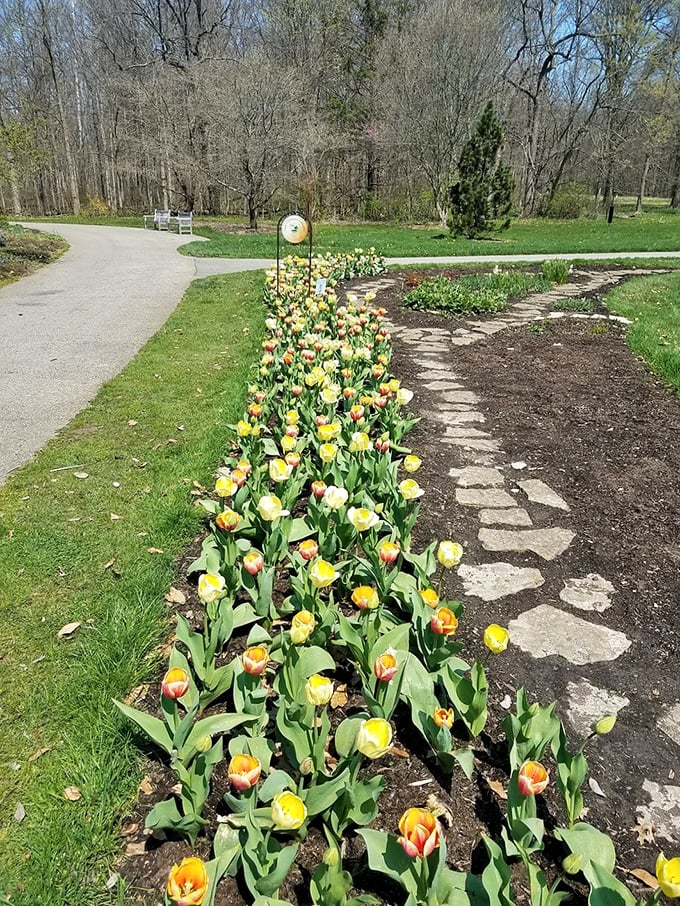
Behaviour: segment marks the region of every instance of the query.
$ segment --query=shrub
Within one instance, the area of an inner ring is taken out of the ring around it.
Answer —
[[[568,281],[570,270],[570,266],[566,261],[555,259],[543,262],[541,270],[543,275],[550,283],[563,284]]]
[[[588,187],[578,183],[570,183],[558,190],[548,204],[546,212],[546,216],[558,219],[576,219],[590,215],[593,211],[593,196]]]
[[[81,213],[83,217],[95,219],[96,218],[105,217],[111,215],[111,210],[108,204],[98,196],[88,196],[86,204],[81,209]]]

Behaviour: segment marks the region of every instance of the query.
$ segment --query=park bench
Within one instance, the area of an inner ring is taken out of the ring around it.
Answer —
[[[193,226],[192,221],[193,217],[192,212],[178,212],[178,213],[175,219],[177,223],[178,232],[181,236],[184,233],[188,233],[189,235],[193,235]]]
[[[153,214],[144,214],[144,228],[146,228],[148,222],[151,222],[154,229],[169,231],[170,223],[170,211],[168,210],[155,209]]]

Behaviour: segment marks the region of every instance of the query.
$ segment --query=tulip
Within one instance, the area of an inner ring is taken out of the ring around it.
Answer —
[[[308,561],[317,556],[319,548],[318,547],[318,543],[313,539],[308,539],[300,543],[298,547],[298,551],[304,560]]]
[[[424,603],[429,607],[434,608],[438,605],[439,601],[439,596],[435,590],[431,588],[427,589],[421,590],[420,589],[419,594]]]
[[[291,622],[291,626],[290,635],[292,643],[297,645],[306,642],[309,637],[313,632],[316,626],[316,621],[314,616],[310,611],[303,610],[294,615]]]
[[[414,455],[406,455],[403,461],[403,467],[407,473],[413,473],[417,471],[420,467],[423,461],[418,457]]]
[[[517,777],[517,785],[521,794],[525,796],[532,796],[542,793],[549,781],[549,776],[548,772],[543,765],[536,761],[525,761],[520,768]]]
[[[331,485],[327,488],[323,499],[325,504],[332,509],[336,510],[343,506],[347,501],[349,496],[347,490],[343,488]]]
[[[285,416],[285,420],[286,424],[291,425],[296,425],[299,420],[299,413],[295,410],[288,410]]]
[[[400,382],[397,378],[392,378],[388,383],[388,385],[390,392],[395,393],[399,390],[400,386]]]
[[[319,674],[314,674],[308,678],[305,688],[305,696],[308,703],[316,707],[320,707],[329,703],[332,697],[334,689],[333,683],[330,679]]]
[[[252,431],[252,427],[248,421],[242,420],[238,420],[236,428],[238,437],[246,437],[250,435]]]
[[[319,427],[328,425],[330,421],[329,416],[321,414],[314,417],[315,426]]]
[[[401,835],[398,840],[407,855],[413,858],[427,858],[440,844],[440,830],[439,825],[433,813],[428,810],[420,808],[409,808],[403,815],[399,822],[399,830]]]
[[[319,456],[324,463],[329,463],[333,461],[337,455],[338,448],[335,444],[329,443],[320,444],[319,451]]]
[[[262,413],[263,409],[262,405],[255,403],[250,405],[248,409],[248,414],[253,418],[259,418]],[[263,363],[265,358],[268,358],[263,356]]]
[[[313,496],[318,499],[322,498],[327,490],[327,486],[323,480],[317,480],[312,483],[311,488]]]
[[[251,646],[244,651],[242,657],[243,666],[246,672],[251,675],[258,676],[262,674],[268,662],[269,658],[267,650],[264,646]]]
[[[273,822],[277,828],[285,830],[294,830],[302,826],[307,816],[307,810],[302,800],[292,792],[286,790],[279,793],[273,798],[271,808],[271,817]]]
[[[242,516],[238,513],[230,509],[228,509],[217,515],[216,520],[216,524],[222,529],[229,532],[233,531],[238,527],[242,520]]]
[[[339,574],[335,570],[331,564],[322,559],[318,559],[312,566],[309,573],[310,580],[315,588],[320,589],[328,587],[335,581]]]
[[[189,688],[190,684],[190,678],[187,672],[181,668],[172,668],[166,673],[161,685],[161,690],[164,697],[171,699],[178,699],[185,695]]]
[[[378,515],[374,512],[366,508],[358,508],[350,507],[347,512],[347,518],[358,532],[364,532],[376,526],[380,521]]]
[[[598,735],[606,735],[612,731],[617,721],[617,716],[615,715],[608,715],[601,718],[596,722],[593,728],[594,732]]]
[[[389,541],[385,541],[378,546],[378,553],[381,561],[389,565],[394,563],[398,558],[400,551],[399,545],[394,542]]]
[[[374,663],[373,671],[378,680],[386,683],[391,681],[398,669],[396,654],[393,649],[388,648],[383,654],[377,657]]]
[[[444,567],[448,569],[455,567],[459,564],[464,552],[462,546],[451,541],[441,541],[438,547],[437,556],[439,563]]]
[[[374,445],[376,450],[381,453],[387,452],[390,448],[390,439],[377,439]]]
[[[237,790],[241,791],[249,789],[257,784],[261,774],[261,763],[256,757],[246,754],[237,754],[232,757],[227,770],[228,778],[231,783]]]
[[[251,473],[252,469],[251,463],[247,460],[240,460],[237,464],[236,469],[242,472],[247,476]],[[232,475],[233,478],[233,472]]]
[[[381,718],[369,718],[360,724],[356,739],[356,748],[363,755],[372,760],[382,757],[388,752],[392,744],[392,729],[388,721]]]
[[[243,486],[247,479],[247,471],[237,468],[232,471],[231,475],[231,479],[235,482],[238,488]]]
[[[403,498],[408,501],[415,500],[424,494],[424,492],[415,480],[411,479],[406,479],[399,484],[399,491]]]
[[[281,439],[281,447],[284,453],[290,453],[295,447],[297,443],[296,437],[285,434]]]
[[[167,887],[167,896],[178,906],[200,906],[207,892],[208,884],[208,878],[205,864],[199,857],[187,857],[178,865],[173,865],[169,875]]]
[[[680,898],[680,856],[667,860],[661,852],[657,857],[656,866],[656,876],[661,890],[669,899]]]
[[[302,395],[304,391],[304,387],[300,385],[293,385],[291,388],[291,393],[294,397],[298,398]]]
[[[251,550],[243,557],[243,565],[246,571],[252,576],[256,576],[264,567],[264,559],[262,554],[256,550]]]
[[[276,458],[269,461],[269,475],[271,480],[277,483],[283,482],[289,479],[292,473],[293,467],[282,459]]]
[[[348,449],[353,453],[370,451],[372,445],[368,434],[364,432],[354,432],[352,435],[351,442]]]
[[[412,401],[414,395],[412,391],[408,389],[404,388],[400,388],[396,394],[396,400],[399,405],[405,405]]]
[[[225,579],[219,574],[205,573],[200,576],[198,583],[198,593],[199,597],[203,603],[208,604],[213,603],[224,595],[226,588],[226,584]]]
[[[288,515],[288,511],[283,509],[280,499],[273,495],[265,495],[259,499],[257,510],[263,520],[271,522],[282,516]]]
[[[451,729],[453,725],[455,715],[453,708],[446,709],[441,707],[436,709],[433,714],[433,720],[437,727],[444,727]]]
[[[454,635],[458,626],[458,621],[455,615],[449,608],[441,607],[431,617],[430,625],[433,632],[446,637]]]
[[[353,405],[350,410],[350,419],[355,422],[359,421],[364,418],[365,410],[364,406],[360,405]]]
[[[295,452],[290,452],[286,454],[285,459],[286,463],[294,469],[298,467],[301,461],[301,457],[299,453]]]
[[[237,492],[238,486],[234,480],[231,477],[223,476],[217,479],[215,486],[215,492],[221,497],[231,497]]]
[[[509,633],[506,629],[496,624],[490,624],[486,629],[484,633],[483,640],[485,645],[492,653],[497,654],[501,653],[506,650],[509,640]]]
[[[379,599],[376,589],[370,586],[359,586],[353,590],[351,598],[354,604],[360,609],[366,609],[371,610],[377,608],[379,604]]]
[[[339,422],[334,422],[327,425],[318,426],[317,433],[320,440],[324,442],[329,442],[335,439],[340,434],[341,426]]]

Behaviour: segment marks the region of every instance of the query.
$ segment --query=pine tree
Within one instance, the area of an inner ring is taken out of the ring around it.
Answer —
[[[449,188],[449,202],[450,208],[449,223],[453,236],[462,234],[470,238],[475,238],[507,228],[510,222],[511,199],[514,182],[509,168],[499,160],[503,137],[503,129],[493,109],[492,102],[488,102],[472,136],[463,147],[457,169],[458,180]]]

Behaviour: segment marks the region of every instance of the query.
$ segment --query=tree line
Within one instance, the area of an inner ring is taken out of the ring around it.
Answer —
[[[211,214],[245,213],[254,227],[260,215],[298,204],[313,216],[446,221],[449,193],[461,152],[489,100],[504,124],[503,158],[514,178],[514,208],[526,216],[552,212],[572,215],[597,203],[607,208],[617,194],[660,195],[680,207],[680,0],[364,0],[4,0],[0,6],[0,205],[6,213],[68,213],[176,208]]]

